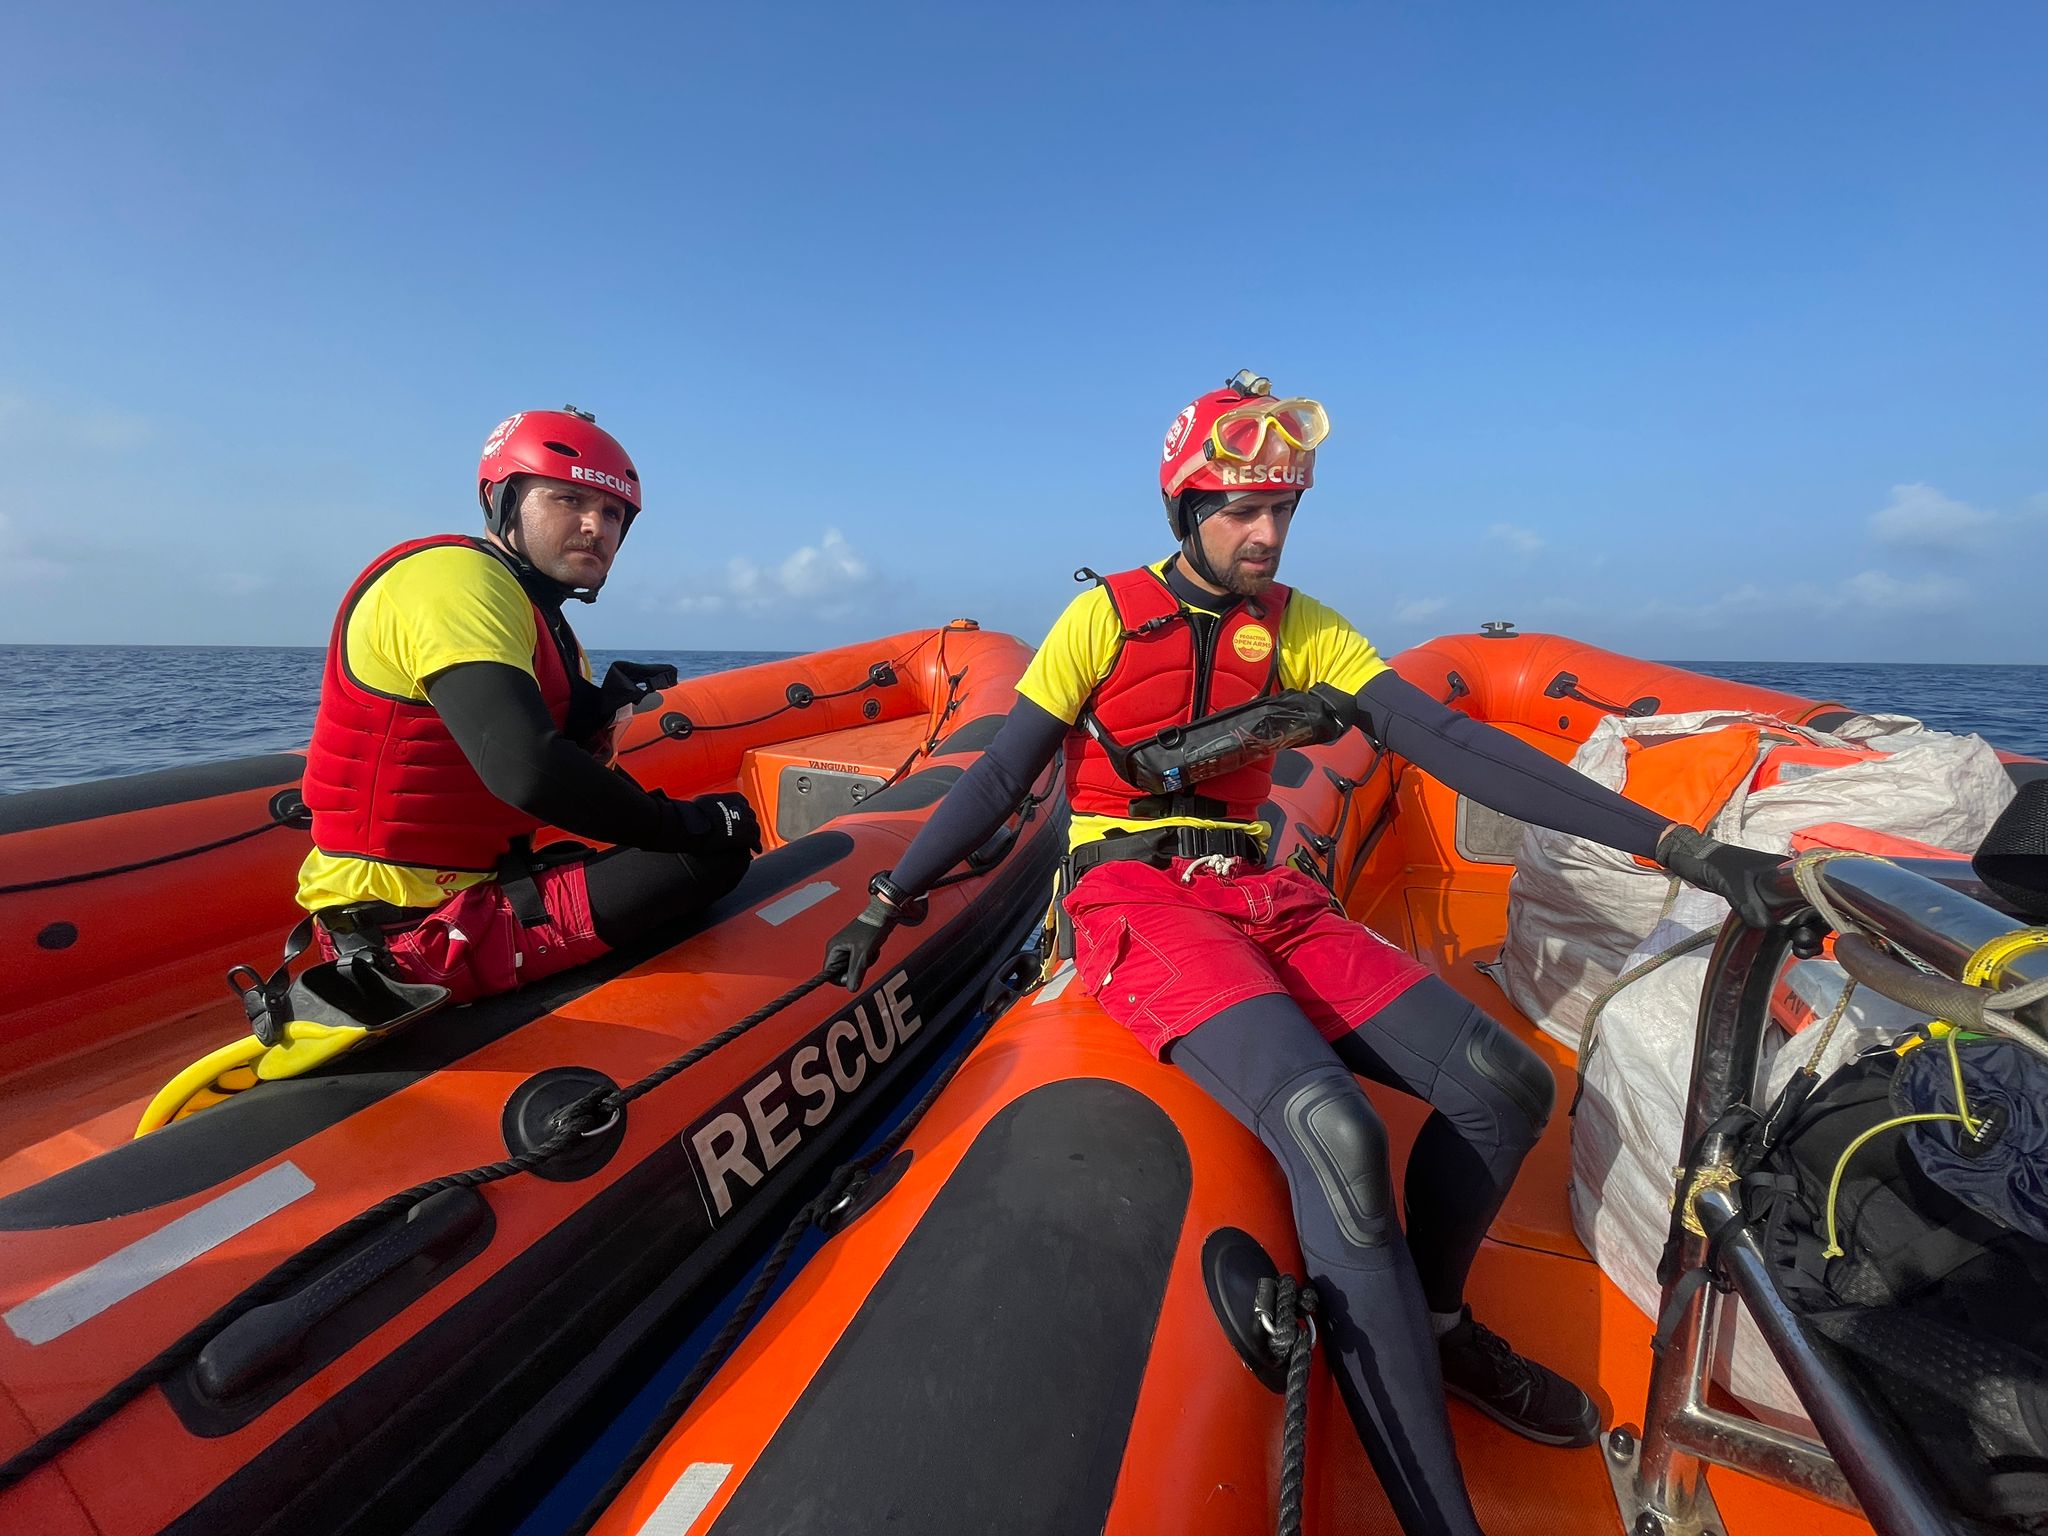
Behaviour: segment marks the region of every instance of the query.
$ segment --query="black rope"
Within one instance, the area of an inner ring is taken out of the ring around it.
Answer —
[[[1255,1315],[1268,1332],[1268,1343],[1274,1360],[1286,1362],[1287,1370],[1280,1499],[1277,1526],[1278,1536],[1301,1536],[1306,1462],[1306,1429],[1311,1357],[1316,1334],[1313,1318],[1320,1304],[1315,1289],[1284,1274],[1259,1281],[1255,1295]]]
[[[152,868],[226,847],[293,823],[274,819],[269,823],[189,848],[126,864],[85,872],[8,885],[0,886],[0,897],[57,888]]]
[[[870,667],[868,674],[861,682],[839,690],[815,694],[805,690],[805,700],[800,704],[793,699],[766,713],[744,720],[707,724],[689,721],[687,729],[672,733],[664,726],[660,733],[643,742],[621,750],[616,756],[621,757],[642,751],[666,741],[696,735],[747,728],[764,723],[796,710],[805,709],[816,702],[851,696],[870,689],[893,685],[897,681],[892,670],[906,665],[921,651],[932,644],[946,632],[941,629],[900,655]],[[885,683],[876,677],[877,668],[891,668],[890,680]]]
[[[682,739],[688,736],[749,728],[775,719],[790,712],[808,708],[814,703],[845,697],[883,686],[871,677],[858,684],[839,690],[823,693],[806,693],[802,704],[793,700],[765,713],[741,720],[713,723],[688,722],[687,729],[672,733],[665,728],[659,734],[632,747],[621,750],[619,757],[639,752],[669,739]]]
[[[777,1242],[759,1274],[719,1332],[614,1471],[607,1483],[588,1503],[563,1536],[586,1536],[685,1414],[745,1334],[798,1244],[813,1225],[821,1226],[841,1208],[856,1199],[875,1169],[892,1159],[998,1017],[1001,1009],[984,1007],[979,1027],[970,1032],[963,1048],[892,1132],[871,1151],[835,1169],[825,1189],[799,1210]]]
[[[709,1038],[679,1057],[625,1088],[599,1092],[566,1107],[560,1114],[569,1114],[586,1104],[592,1105],[593,1119],[622,1110],[633,1101],[666,1083],[685,1070],[815,990],[827,980],[827,973],[822,970],[720,1033]]]
[[[822,985],[828,977],[822,971],[628,1087],[596,1091],[562,1108],[553,1118],[557,1129],[537,1147],[494,1163],[437,1178],[392,1195],[335,1228],[279,1265],[78,1413],[0,1465],[0,1491],[12,1485],[105,1422],[130,1401],[190,1363],[219,1331],[248,1311],[279,1296],[327,1258],[351,1245],[372,1229],[445,1190],[476,1187],[530,1171],[564,1152],[588,1130],[602,1124],[625,1107]]]
[[[948,697],[945,706],[927,739],[909,754],[894,772],[872,793],[879,793],[899,782],[919,758],[930,754],[938,745],[945,726],[957,711],[962,701],[959,694],[959,687],[969,671],[964,667],[961,672],[948,676]]]

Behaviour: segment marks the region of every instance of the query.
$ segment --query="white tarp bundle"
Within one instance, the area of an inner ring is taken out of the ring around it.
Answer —
[[[1661,1289],[1656,1272],[1668,1232],[1674,1168],[1682,1160],[1681,1135],[1698,1003],[1709,959],[1702,951],[1679,957],[1624,987],[1602,1011],[1582,1067],[1586,1077],[1572,1125],[1571,1213],[1581,1240],[1606,1272],[1647,1317],[1657,1316]],[[1742,1400],[1784,1422],[1797,1422],[1798,1401],[1751,1323],[1736,1310],[1737,1326],[1723,1329],[1717,1375]],[[1911,1028],[1920,1017],[1860,987],[1855,990],[1817,1068],[1823,1076],[1862,1049]],[[1627,959],[1626,972],[1707,925],[1718,927],[1727,905],[1704,892],[1685,890],[1668,916]],[[1774,1029],[1766,1042],[1761,1103],[1767,1104],[1798,1069],[1811,1060],[1820,1025],[1790,1040]],[[1787,978],[1795,993],[1825,1021],[1840,998],[1848,980],[1837,964],[1816,960],[1796,964]]]
[[[1655,1317],[1660,1290],[1655,1271],[1666,1238],[1699,998],[1708,961],[1704,950],[1671,961],[1619,990],[1599,1016],[1573,1132],[1573,1214],[1579,1234],[1599,1264],[1646,1314]],[[1679,885],[1621,853],[1542,829],[1529,828],[1511,887],[1508,931],[1497,975],[1519,1008],[1549,1033],[1577,1049],[1589,1004],[1614,978],[1697,932],[1720,927],[1728,908],[1719,898]],[[2014,792],[2009,776],[1983,739],[1930,731],[1905,718],[1864,716],[1841,725],[1836,734],[1795,733],[1816,746],[1863,745],[1887,756],[1801,774],[1762,790],[1739,789],[1706,830],[1721,840],[1771,852],[1788,853],[1795,831],[1827,823],[1845,823],[1953,849],[1974,850]],[[1578,752],[1573,765],[1609,787],[1622,788],[1631,737],[1646,746],[1757,719],[1728,711],[1641,718],[1608,717]],[[1797,1403],[1752,1327],[1745,1320],[1723,1335],[1719,1375],[1738,1395],[1763,1411],[1796,1418]],[[1823,1073],[1863,1046],[1920,1022],[1889,1002],[1858,988],[1821,1064]],[[1795,965],[1787,981],[1824,1020],[1847,981],[1831,962]],[[1781,1036],[1766,1042],[1765,1092],[1775,1092],[1811,1054],[1813,1035],[1786,1044]]]
[[[1759,791],[1738,790],[1706,830],[1719,840],[1786,854],[1795,831],[1830,822],[1846,823],[1947,848],[1974,850],[2015,791],[2009,777],[1986,741],[1927,730],[1902,717],[1858,716],[1829,734],[1797,729],[1798,737],[1822,747],[1863,746],[1889,755],[1793,778]],[[1621,852],[1534,826],[1526,832],[1510,894],[1508,927],[1498,977],[1517,1007],[1549,1033],[1576,1049],[1588,1005],[1620,972],[1624,957],[1660,923],[1677,890],[1676,882]],[[1782,735],[1796,732],[1782,722],[1734,712],[1694,712],[1636,719],[1612,716],[1604,719],[1574,757],[1572,766],[1609,788],[1623,788],[1631,738],[1645,746],[1755,721]]]

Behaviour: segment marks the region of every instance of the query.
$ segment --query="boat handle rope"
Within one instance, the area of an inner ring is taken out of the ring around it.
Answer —
[[[194,846],[115,866],[1,886],[0,897],[60,888],[161,866],[237,844],[281,827],[305,829],[311,826],[311,815],[296,789],[286,789],[273,796],[269,806],[271,819],[263,824]]]
[[[1276,1529],[1279,1536],[1301,1536],[1306,1460],[1306,1430],[1311,1357],[1317,1336],[1315,1317],[1320,1301],[1314,1287],[1283,1274],[1259,1280],[1255,1293],[1254,1318],[1266,1334],[1274,1360],[1287,1365],[1280,1499]]]
[[[887,1137],[872,1150],[834,1169],[824,1189],[796,1213],[777,1241],[756,1278],[715,1337],[615,1469],[605,1486],[586,1503],[576,1520],[566,1527],[563,1536],[587,1536],[696,1400],[752,1324],[799,1243],[813,1227],[829,1232],[852,1210],[876,1170],[891,1161],[994,1023],[1017,1001],[1044,984],[1038,950],[1028,947],[1018,952],[995,978],[958,1054]]]
[[[928,636],[897,657],[872,664],[861,681],[840,690],[817,693],[805,683],[790,683],[785,691],[785,704],[748,719],[713,723],[699,723],[678,711],[667,711],[659,718],[659,734],[617,753],[619,757],[635,754],[668,740],[683,740],[691,736],[747,728],[767,722],[789,712],[808,708],[814,703],[852,696],[869,690],[894,686],[899,680],[897,669],[905,666],[921,651],[944,636],[946,628]]]
[[[402,1216],[423,1201],[445,1190],[476,1187],[531,1171],[611,1124],[632,1101],[654,1090],[825,984],[829,974],[823,970],[638,1081],[621,1088],[594,1091],[556,1111],[550,1136],[530,1150],[490,1164],[433,1179],[391,1195],[337,1227],[266,1274],[75,1415],[0,1464],[0,1492],[5,1490],[101,1425],[141,1393],[163,1381],[197,1357],[214,1336],[249,1311],[277,1299],[327,1259],[346,1249],[383,1223]],[[1029,797],[1020,810],[1026,820],[1037,802]],[[995,868],[1016,844],[1014,838],[989,868]]]
[[[785,691],[785,704],[761,714],[740,720],[703,724],[678,711],[665,711],[659,719],[659,734],[617,753],[621,757],[642,751],[668,740],[682,740],[694,735],[749,728],[772,720],[792,711],[806,709],[815,703],[851,696],[875,688],[892,686],[898,681],[892,661],[874,663],[861,682],[842,689],[818,694],[804,683],[790,683]]]

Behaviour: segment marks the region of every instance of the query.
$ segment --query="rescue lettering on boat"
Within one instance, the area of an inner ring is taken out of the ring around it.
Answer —
[[[853,1006],[814,1029],[778,1063],[751,1084],[729,1096],[682,1134],[713,1223],[729,1215],[739,1200],[800,1147],[807,1132],[817,1130],[859,1092],[871,1073],[923,1027],[904,972],[899,969]]]

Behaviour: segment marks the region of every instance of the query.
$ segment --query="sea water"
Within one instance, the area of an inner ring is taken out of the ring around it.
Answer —
[[[0,794],[302,746],[308,737],[318,698],[324,650],[304,647],[149,647],[0,645]],[[1868,711],[1910,714],[1941,730],[1978,733],[2007,751],[2048,757],[2048,666],[1675,662],[1685,668]],[[632,659],[673,663],[686,678],[779,658],[783,654],[694,650],[631,653]],[[598,676],[621,653],[592,652]]]

